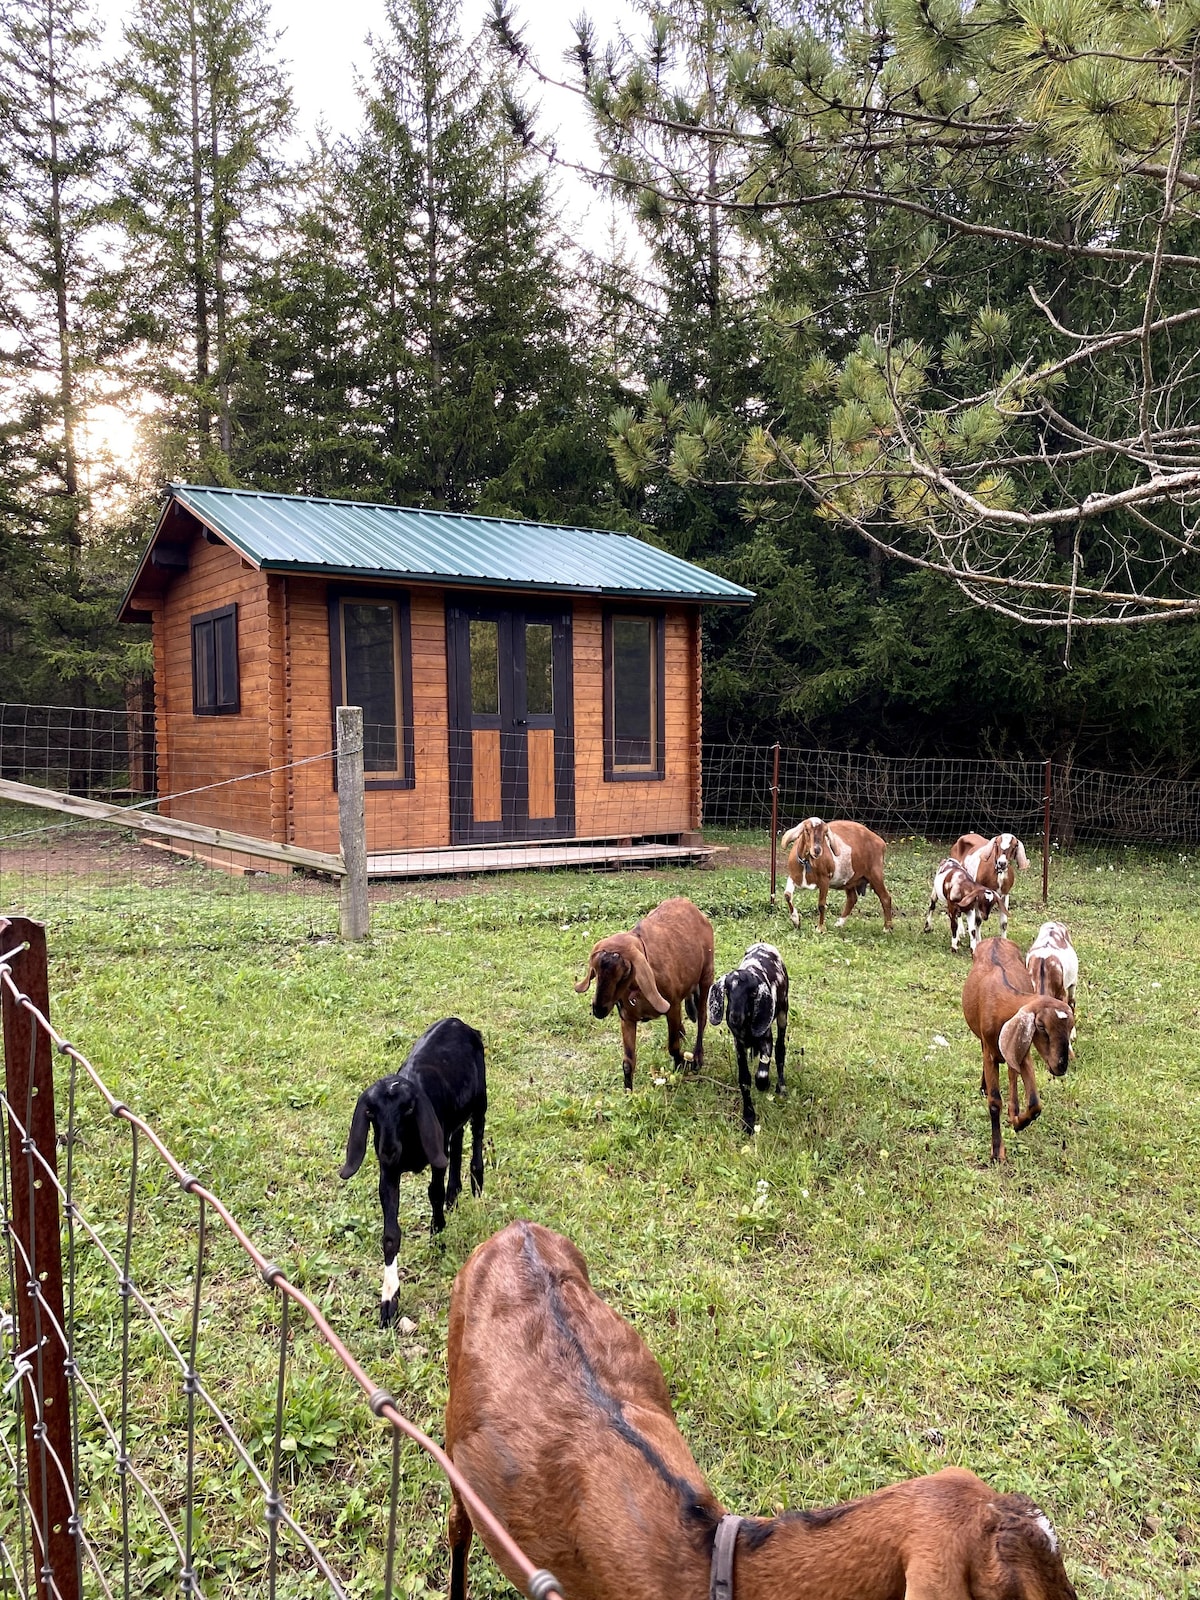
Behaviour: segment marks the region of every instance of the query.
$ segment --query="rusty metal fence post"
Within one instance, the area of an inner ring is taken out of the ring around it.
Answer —
[[[1052,767],[1050,759],[1046,759],[1044,766],[1043,846],[1042,859],[1042,896],[1043,908],[1048,904],[1049,870],[1051,834],[1052,782]]]
[[[776,900],[777,870],[777,847],[780,745],[777,741],[773,747],[773,766],[771,788],[771,822],[770,905],[774,907]]]
[[[49,1174],[57,1175],[52,1043],[27,1009],[4,988],[2,1002],[11,1214],[10,1219],[18,1355],[14,1359],[23,1414],[26,1450],[28,1510],[33,1533],[38,1600],[79,1600],[81,1592],[67,1360],[58,1190]],[[0,918],[0,953],[17,987],[45,1016],[49,1015],[48,961],[45,926],[28,918]]]

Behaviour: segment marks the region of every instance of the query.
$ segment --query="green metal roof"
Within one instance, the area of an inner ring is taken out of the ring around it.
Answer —
[[[360,502],[173,484],[168,499],[185,508],[261,570],[433,581],[462,586],[531,589],[611,597],[745,605],[754,599],[753,592],[629,535],[598,530]],[[125,602],[127,607],[139,583],[136,577]]]

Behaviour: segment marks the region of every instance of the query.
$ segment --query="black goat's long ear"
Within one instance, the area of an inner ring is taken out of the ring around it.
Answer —
[[[367,1092],[363,1092],[358,1099],[353,1116],[348,1141],[345,1161],[339,1172],[341,1179],[346,1180],[354,1176],[359,1169],[364,1158],[370,1121],[370,1112]]]
[[[448,1164],[443,1127],[426,1095],[418,1091],[416,1103],[416,1118],[418,1131],[425,1157],[431,1167],[445,1169]]]
[[[726,981],[726,975],[714,980],[709,990],[708,999],[708,1018],[709,1024],[715,1027],[720,1025],[724,1017],[726,1001],[725,989]]]

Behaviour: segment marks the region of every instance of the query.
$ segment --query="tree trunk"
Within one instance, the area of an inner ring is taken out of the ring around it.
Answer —
[[[209,339],[207,277],[205,263],[205,232],[199,91],[199,45],[197,33],[195,4],[192,0],[188,7],[190,64],[192,175],[193,273],[195,300],[195,341],[197,398],[196,415],[198,439],[201,457],[207,456],[211,440],[211,411],[208,398],[209,368]]]
[[[59,359],[59,398],[63,431],[62,479],[66,493],[74,502],[67,524],[67,544],[68,566],[72,574],[77,573],[82,542],[77,495],[79,491],[76,439],[76,409],[68,307],[67,258],[62,226],[62,176],[59,159],[58,132],[57,68],[55,52],[55,0],[50,0],[46,12],[51,203],[51,237]]]

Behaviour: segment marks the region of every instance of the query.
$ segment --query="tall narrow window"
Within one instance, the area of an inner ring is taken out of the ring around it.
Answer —
[[[192,646],[193,711],[195,715],[230,715],[239,713],[240,707],[237,637],[237,604],[195,616],[191,621]]]
[[[659,778],[664,775],[664,660],[663,619],[659,615],[611,614],[605,618],[604,642],[605,738],[605,776],[608,780]]]
[[[411,721],[411,673],[407,597],[342,595],[330,600],[334,703],[362,707],[364,727],[364,773],[367,786],[410,787],[413,782],[413,745]]]

